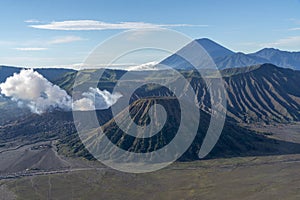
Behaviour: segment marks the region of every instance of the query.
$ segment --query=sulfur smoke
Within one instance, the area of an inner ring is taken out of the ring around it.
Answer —
[[[37,72],[31,69],[25,69],[20,71],[20,73],[16,73],[12,76],[7,78],[5,82],[0,84],[0,94],[10,98],[18,103],[18,105],[23,107],[27,107],[34,113],[41,114],[48,111],[56,110],[60,110],[69,111],[73,108],[73,110],[78,110],[83,111],[107,108],[114,104],[122,95],[118,93],[112,94],[107,91],[106,90],[102,91],[97,88],[90,88],[89,91],[82,94],[82,99],[77,100],[72,103],[72,97],[68,95],[66,91],[62,89],[58,86],[53,84]]]
[[[88,92],[85,92],[81,95],[84,97],[76,101],[74,101],[73,105],[73,109],[78,110],[96,110],[109,108],[111,105],[115,104],[120,97],[122,97],[123,96],[119,93],[114,93],[112,94],[106,90],[104,90],[102,91],[97,88],[93,88],[91,87]]]

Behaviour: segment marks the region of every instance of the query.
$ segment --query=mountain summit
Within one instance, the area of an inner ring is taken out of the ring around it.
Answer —
[[[193,41],[182,48],[174,54],[170,56],[163,60],[160,64],[166,65],[176,69],[190,69],[196,67],[207,68],[214,67],[214,63],[221,58],[223,58],[229,56],[235,55],[236,54],[232,51],[209,39],[205,38],[201,39],[198,39]],[[186,55],[186,57],[190,57],[190,58],[195,59],[196,63],[199,63],[199,66],[194,66],[190,63],[184,58],[185,56],[182,57],[182,55]],[[200,49],[201,46],[205,51],[201,50]],[[203,59],[199,59],[198,57],[203,57]],[[210,58],[207,57],[207,53],[208,54]],[[198,51],[200,52],[195,52]]]
[[[216,59],[221,57],[230,56],[236,53],[228,49],[213,41],[207,38],[202,38],[204,39],[200,39],[194,40],[198,43],[203,47],[212,58],[212,59]]]

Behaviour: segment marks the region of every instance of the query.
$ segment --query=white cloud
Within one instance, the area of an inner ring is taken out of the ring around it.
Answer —
[[[15,45],[18,43],[15,41],[1,40],[0,41],[0,45],[5,46]]]
[[[296,18],[290,18],[289,21],[293,22],[295,24],[300,24],[300,20]]]
[[[273,47],[280,48],[284,49],[293,50],[299,51],[300,49],[300,36],[290,36],[292,37],[283,38],[278,40],[274,42],[263,44],[260,46],[267,47]]]
[[[23,46],[29,46],[33,45],[40,46],[44,46],[44,47],[20,47],[12,48],[19,51],[41,51],[49,49],[45,47],[45,46],[60,44],[72,43],[73,42],[80,41],[84,40],[84,39],[78,36],[74,36],[70,35],[72,36],[66,36],[58,37],[51,39],[47,41],[35,41],[35,45],[34,43],[30,45],[30,44],[25,45],[25,43],[24,42]],[[2,44],[1,42],[0,40],[0,44]]]
[[[102,68],[119,70],[134,71],[143,71],[158,70],[162,70],[167,68],[159,64],[159,62],[153,61],[152,62],[142,63],[144,64],[128,63],[121,63],[111,64],[108,66],[107,64],[87,65],[83,63],[78,63],[62,65],[51,65],[39,67],[42,68],[64,68],[77,70],[90,69],[100,69]]]
[[[18,48],[14,48],[15,50],[24,51],[40,51],[47,50],[47,48],[33,47],[22,47]]]
[[[75,63],[73,64],[68,64],[60,65],[62,64],[56,65],[44,65],[40,67],[43,68],[65,68],[78,70],[89,69],[102,69],[100,68],[114,69],[127,70],[127,67],[130,66],[135,66],[138,64],[132,63],[124,63],[110,64],[109,66],[106,64],[97,64],[93,65],[89,64],[88,65],[83,63]]]
[[[83,66],[86,66],[82,63],[75,63],[73,64],[67,64],[51,65],[45,65],[37,67],[34,68],[60,68],[71,69],[78,70],[86,68]]]
[[[128,22],[112,23],[108,23],[100,21],[92,20],[72,20],[70,21],[64,21],[56,22],[56,21],[46,24],[33,25],[29,25],[29,27],[40,29],[57,30],[113,30],[128,29],[149,28],[153,28],[174,27],[184,27],[188,26],[192,27],[194,26],[203,27],[207,27],[207,25],[201,25],[179,24],[155,24],[140,22]]]
[[[158,66],[159,62],[154,61],[152,62],[148,62],[143,64],[129,63],[121,63],[111,64],[108,66],[107,64],[87,65],[83,63],[79,63],[60,65],[50,65],[37,67],[40,68],[64,68],[77,70],[90,69],[99,69],[103,68],[110,69],[122,70],[131,71],[135,71],[154,70],[158,70],[165,69],[162,65]]]
[[[30,20],[26,20],[23,22],[28,23],[40,23],[40,21],[35,19],[28,19]]]
[[[77,41],[81,41],[85,39],[82,38],[77,36],[67,36],[63,37],[59,37],[52,40],[47,43],[52,44],[58,44],[69,43]]]
[[[161,66],[158,66],[158,62],[152,61],[154,62],[150,62],[139,65],[129,66],[125,68],[125,70],[132,71],[142,71],[146,70],[144,71],[151,70],[157,70],[162,69]]]
[[[291,31],[296,31],[300,30],[300,27],[296,27],[298,28],[294,28],[288,29]]]

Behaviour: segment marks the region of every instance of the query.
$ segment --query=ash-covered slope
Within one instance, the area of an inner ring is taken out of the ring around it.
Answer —
[[[178,102],[175,98],[165,97],[160,98],[147,98],[138,100],[132,103],[129,109],[133,120],[138,124],[143,125],[148,123],[150,119],[148,113],[149,109],[152,107],[154,109],[153,113],[156,113],[155,109],[157,104],[162,105],[168,113],[167,122],[157,134],[148,138],[136,138],[123,132],[113,119],[103,125],[104,132],[111,141],[120,148],[130,152],[141,153],[153,152],[167,145],[174,137],[178,129],[181,118],[180,115],[180,107]],[[275,140],[248,130],[226,120],[226,122],[220,138],[213,151],[209,154],[207,158],[223,157],[242,156],[270,155],[279,154],[287,154],[300,152],[300,144],[296,144]],[[201,119],[197,134],[194,141],[180,160],[197,160],[199,150],[202,144],[203,139],[206,134],[210,119],[210,115],[201,111]],[[161,121],[157,121],[158,118],[154,116],[152,119],[156,125],[161,123]],[[123,116],[122,111],[116,118],[122,118]],[[132,124],[125,121],[129,129]],[[110,151],[113,155],[113,151],[106,149],[109,153]],[[96,130],[93,134],[97,134]]]
[[[56,112],[54,113],[48,113],[41,115],[32,115],[0,128],[0,140],[2,145],[10,145],[13,147],[24,143],[28,144],[44,141],[59,140],[57,147],[59,152],[69,156],[82,156],[89,159],[93,159],[82,144],[76,132],[73,120],[72,114],[64,112]],[[179,105],[176,99],[171,97],[163,97],[159,98],[147,98],[138,100],[132,103],[130,107],[130,113],[135,122],[140,125],[147,124],[150,120],[148,113],[150,107],[152,107],[155,114],[156,104],[161,104],[166,110],[168,115],[166,123],[158,133],[150,138],[138,139],[126,134],[118,127],[113,119],[109,120],[111,118],[110,111],[106,110],[103,114],[98,113],[98,118],[102,119],[103,129],[108,138],[116,145],[125,150],[138,153],[154,151],[168,144],[176,134],[180,120],[180,110]],[[226,120],[222,134],[216,146],[207,158],[223,157],[242,156],[268,155],[300,153],[300,145],[292,143],[275,140],[248,130]],[[201,111],[201,119],[197,134],[191,146],[179,160],[198,160],[198,153],[207,130],[210,119],[209,114]],[[155,117],[150,119],[158,124],[160,123]],[[122,118],[122,112],[117,116]],[[87,124],[90,119],[86,118]],[[89,134],[94,134],[94,131]]]
[[[235,73],[231,70],[227,70],[223,71],[223,74],[229,73],[233,73],[233,74],[224,78],[228,95],[228,114],[236,119],[247,122],[256,121],[275,121],[279,122],[298,121],[300,120],[300,89],[297,83],[300,77],[300,72],[289,69],[280,68],[270,64],[264,64],[259,66],[255,66],[249,69],[249,71],[239,73],[237,69]]]

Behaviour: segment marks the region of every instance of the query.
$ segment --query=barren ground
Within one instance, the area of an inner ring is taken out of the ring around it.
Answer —
[[[25,170],[29,166],[22,165],[26,175],[0,180],[0,199],[8,200],[13,199],[27,200],[58,199],[66,200],[71,199],[135,199],[251,199],[300,199],[300,158],[300,154],[274,156],[219,159],[206,160],[200,161],[175,163],[165,169],[156,172],[144,174],[131,174],[118,172],[107,168],[98,163],[76,159],[65,158],[56,154],[55,148],[32,150],[30,145],[13,150],[9,153],[5,152],[0,155],[5,157],[0,164],[2,172],[13,174],[10,170],[15,169],[9,160],[19,159],[21,164],[32,160],[31,167],[44,169],[43,173],[36,169]],[[300,139],[298,135],[300,128],[299,124],[276,126],[259,126],[252,128],[261,132],[270,132],[269,137],[299,143]],[[55,165],[60,167],[51,169],[45,167]],[[34,157],[39,162],[34,162]]]

